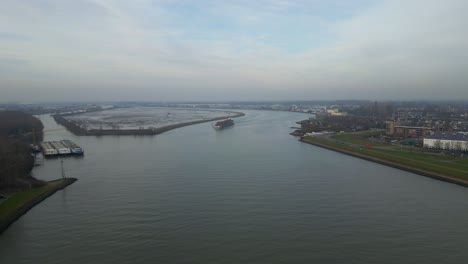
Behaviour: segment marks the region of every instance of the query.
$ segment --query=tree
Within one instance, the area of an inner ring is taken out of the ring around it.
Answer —
[[[444,149],[448,149],[447,150],[451,149],[451,142],[450,141],[446,141],[444,144]]]
[[[30,183],[35,185],[41,181],[33,179],[29,174],[34,164],[34,159],[31,155],[29,144],[33,139],[42,140],[42,134],[43,126],[41,121],[29,114],[17,111],[0,111],[0,189],[7,188],[17,188]]]
[[[439,139],[435,141],[434,144],[434,148],[439,149],[443,148],[442,147],[442,144],[441,139],[440,141]]]
[[[460,141],[456,141],[454,144],[454,149],[458,151],[461,151],[462,149],[462,142]]]

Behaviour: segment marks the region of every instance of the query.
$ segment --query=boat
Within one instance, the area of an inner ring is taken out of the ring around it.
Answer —
[[[51,141],[50,144],[57,150],[59,155],[64,155],[71,154],[71,149],[61,143],[57,141]]]
[[[229,119],[231,118],[221,121],[216,122],[214,126],[212,126],[216,129],[221,129],[235,125],[234,124],[234,123],[233,119]]]
[[[58,155],[58,151],[48,142],[41,142],[40,145],[41,148],[44,156],[48,157],[49,156],[53,156]]]
[[[84,153],[83,149],[75,143],[74,142],[70,140],[65,139],[60,141],[61,143],[70,149],[71,154],[78,155],[83,155]]]
[[[41,152],[41,148],[37,145],[33,144],[30,144],[30,148],[32,153],[37,153]]]

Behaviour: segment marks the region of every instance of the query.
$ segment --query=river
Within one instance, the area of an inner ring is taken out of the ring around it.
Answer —
[[[155,136],[75,136],[60,127],[48,116],[40,116],[47,131],[45,140],[71,139],[83,147],[86,153],[83,158],[71,157],[63,158],[67,176],[79,178],[78,182],[57,193],[28,212],[0,236],[0,264],[19,263],[222,263],[465,263],[468,258],[468,189],[301,143],[288,134],[295,122],[308,117],[304,114],[264,111],[244,111],[247,116],[236,118],[236,126],[217,132],[207,123],[180,128]],[[48,159],[33,171],[36,177],[47,180],[60,178],[60,159]]]

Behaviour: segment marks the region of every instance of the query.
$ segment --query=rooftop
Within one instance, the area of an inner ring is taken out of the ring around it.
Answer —
[[[415,129],[425,129],[427,130],[432,128],[429,127],[425,127],[409,126],[395,126],[395,128],[400,128]]]
[[[450,140],[467,141],[468,141],[468,133],[458,132],[460,133],[436,133],[430,136],[426,137],[428,139]]]

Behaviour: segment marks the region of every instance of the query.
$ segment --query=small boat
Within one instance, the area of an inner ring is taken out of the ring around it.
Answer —
[[[235,125],[234,124],[234,123],[233,119],[229,119],[231,118],[221,121],[216,122],[214,126],[213,126],[214,128],[219,130],[220,129],[221,129]]]
[[[41,150],[39,146],[34,144],[30,144],[30,146],[32,153],[37,153],[41,152]]]

